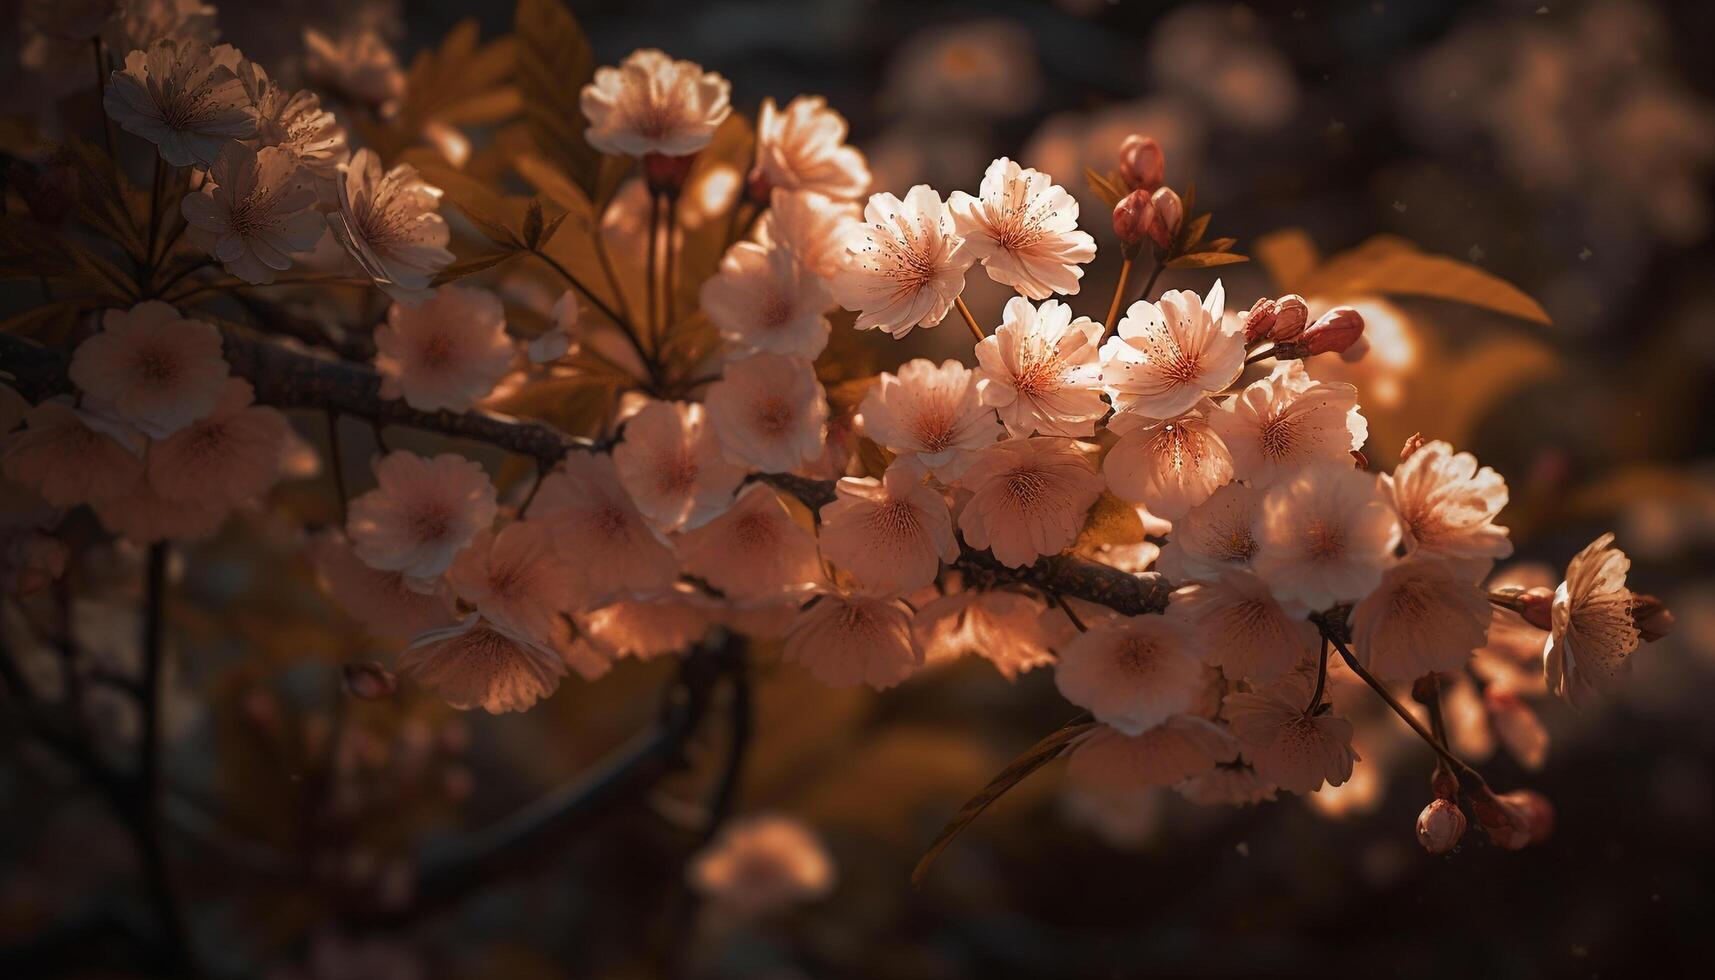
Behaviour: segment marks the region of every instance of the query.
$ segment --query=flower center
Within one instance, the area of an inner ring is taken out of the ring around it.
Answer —
[[[1315,518],[1305,528],[1305,554],[1314,560],[1321,561],[1333,560],[1341,556],[1345,551],[1344,530],[1342,526]]]
[[[777,436],[786,432],[791,427],[796,414],[784,398],[777,396],[768,396],[761,401],[756,412],[757,425],[764,433]]]

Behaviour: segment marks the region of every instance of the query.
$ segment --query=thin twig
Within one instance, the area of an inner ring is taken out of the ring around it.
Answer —
[[[649,382],[652,387],[656,380],[656,370],[653,358],[648,354],[640,340],[636,329],[628,315],[623,317],[595,295],[563,265],[545,252],[536,251],[531,253],[545,263],[598,310],[615,324],[628,341],[643,364]],[[623,299],[623,294],[615,282],[615,293]]]
[[[675,193],[667,195],[666,224],[664,232],[665,242],[664,246],[665,258],[663,293],[664,305],[663,344],[667,334],[671,332],[676,322],[676,240],[675,232],[677,221],[679,195]]]
[[[646,251],[645,277],[647,300],[647,323],[645,329],[650,349],[658,352],[660,347],[660,337],[658,324],[657,239],[661,208],[661,194],[652,191],[650,197],[649,226],[645,237]],[[651,359],[645,363],[654,363]]]
[[[1106,318],[1102,323],[1107,332],[1115,331],[1119,313],[1133,267],[1134,261],[1132,257],[1126,256],[1123,260],[1118,281],[1116,285]]]
[[[1314,690],[1304,713],[1309,716],[1318,711],[1322,704],[1326,681],[1330,646],[1328,639],[1324,636],[1321,644],[1318,673]]]
[[[961,297],[955,297],[956,307],[979,344],[986,339],[986,335]]]
[[[348,521],[348,500],[343,465],[343,457],[339,435],[339,412],[329,409],[326,414],[329,449],[330,469],[339,502],[340,526],[345,527]]]
[[[174,894],[164,852],[160,804],[161,790],[161,711],[164,698],[164,650],[168,552],[166,543],[156,543],[147,550],[145,577],[145,599],[143,633],[142,716],[137,794],[141,830],[139,838],[146,880],[175,958],[194,974],[195,968],[189,937]]]

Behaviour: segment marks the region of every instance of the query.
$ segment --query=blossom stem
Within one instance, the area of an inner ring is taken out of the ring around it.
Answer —
[[[1487,789],[1487,784],[1480,772],[1457,757],[1441,742],[1380,682],[1361,665],[1340,638],[1332,634],[1326,624],[1319,624],[1325,639],[1333,645],[1349,668],[1361,679],[1450,767],[1460,775],[1470,777],[1482,788]]]
[[[523,519],[529,507],[533,503],[548,471],[538,462],[535,480],[530,490],[520,505],[517,514],[518,519]]]
[[[961,297],[955,297],[955,305],[979,343],[986,339],[986,335]]]
[[[561,263],[545,252],[535,251],[531,253],[550,267],[569,285],[579,293],[599,311],[616,325],[637,354],[644,368],[651,387],[655,386],[657,375],[654,360],[647,352],[629,316],[622,316],[596,296]],[[621,295],[616,283],[616,295]]]
[[[632,313],[624,290],[621,285],[605,241],[605,237],[601,229],[601,223],[607,211],[604,207],[602,214],[597,216],[596,227],[592,236],[596,254],[604,275],[615,297],[618,308],[623,317],[623,322],[629,325],[632,321]],[[579,286],[580,291],[594,303],[598,303],[586,288]],[[620,319],[615,317],[616,323]]]
[[[1325,688],[1330,647],[1328,638],[1324,636],[1322,641],[1317,679],[1310,701],[1305,710],[1307,716],[1315,714],[1322,704]]]
[[[677,220],[679,195],[670,193],[667,197],[664,252],[665,258],[663,293],[664,317],[662,329],[663,343],[667,334],[672,330],[676,320],[676,284],[675,269],[676,249],[674,232]]]
[[[1244,361],[1244,365],[1248,366],[1274,357],[1275,348],[1272,346],[1251,355]]]
[[[326,412],[331,474],[339,501],[340,524],[342,528],[348,523],[348,500],[343,468],[343,461],[339,436],[339,413],[331,409]]]
[[[1061,594],[1055,591],[1050,591],[1045,594],[1060,608],[1079,633],[1087,632],[1088,627],[1074,611]]]
[[[657,234],[660,222],[661,206],[661,194],[651,192],[648,234],[645,236],[646,246],[647,323],[646,328],[652,350],[659,350],[658,302],[657,259],[658,247]]]
[[[146,559],[143,633],[142,718],[137,786],[140,829],[138,837],[147,881],[174,955],[187,967],[192,963],[188,935],[169,878],[162,841],[161,796],[161,708],[164,694],[163,671],[168,549],[166,544],[159,542],[149,547]]]
[[[1124,299],[1134,264],[1134,259],[1128,255],[1123,260],[1119,276],[1107,314],[1104,324],[1105,331],[1110,332],[1114,330],[1122,303]]]
[[[1150,275],[1146,281],[1141,297],[1143,300],[1149,300],[1159,277],[1166,267],[1164,262],[1157,261],[1154,266]]]

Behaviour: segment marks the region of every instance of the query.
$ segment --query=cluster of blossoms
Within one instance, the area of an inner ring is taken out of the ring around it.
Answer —
[[[1048,174],[998,158],[971,192],[878,193],[841,117],[817,97],[763,105],[740,200],[755,219],[697,293],[720,342],[709,380],[671,393],[645,385],[623,398],[611,432],[552,461],[521,501],[502,493],[480,464],[453,453],[384,452],[373,461],[374,488],[350,501],[344,526],[317,532],[309,549],[330,597],[378,636],[403,644],[397,668],[459,709],[523,711],[554,691],[569,671],[593,680],[618,660],[688,652],[715,629],[766,643],[827,684],[891,688],[933,663],[976,652],[1008,677],[1044,666],[1095,725],[1070,748],[1074,781],[1118,793],[1172,786],[1194,801],[1245,803],[1344,784],[1354,773],[1353,726],[1325,701],[1332,650],[1377,692],[1463,671],[1501,609],[1541,628],[1548,687],[1576,703],[1611,687],[1646,634],[1636,623],[1651,604],[1625,588],[1626,558],[1604,537],[1578,556],[1556,593],[1486,590],[1493,562],[1509,555],[1503,479],[1445,442],[1412,440],[1390,474],[1370,471],[1358,389],[1315,379],[1309,358],[1362,353],[1363,318],[1343,307],[1312,321],[1300,296],[1262,297],[1245,312],[1229,309],[1222,282],[1122,305],[1125,278],[1103,323],[1072,308],[1095,249],[1072,196]],[[528,345],[512,338],[500,294],[436,278],[453,261],[437,188],[365,148],[351,155],[342,129],[311,92],[287,93],[232,49],[181,34],[134,49],[106,87],[106,111],[194,186],[182,203],[187,239],[243,283],[270,283],[329,235],[393,302],[373,336],[380,395],[426,414],[471,412],[530,364],[555,364],[600,329],[628,333],[639,353],[677,324],[591,323],[575,279]],[[58,509],[87,504],[110,531],[140,542],[203,537],[278,481],[296,442],[286,420],[231,371],[218,327],[156,298],[109,312],[70,357],[72,394],[40,402],[4,438],[4,474]],[[732,111],[726,79],[647,49],[595,73],[579,100],[596,151],[639,160],[653,216],[670,202]],[[762,823],[734,830],[692,870],[705,891],[747,888],[759,906],[828,888],[828,861],[793,828]],[[854,412],[835,412],[819,370],[840,308],[862,329],[903,337],[957,315],[976,336],[971,361],[915,359],[861,383]],[[1154,142],[1136,137],[1122,148],[1113,221],[1127,266],[1149,245],[1159,268],[1185,245],[1187,218]],[[1137,615],[1052,585],[1034,571],[1067,557],[1167,598]],[[1547,823],[1541,798],[1494,793],[1467,784],[1477,818],[1506,847],[1535,840]],[[990,330],[960,296],[973,265],[1017,293]],[[1151,534],[1119,547],[1086,543],[1092,513],[1118,506]],[[1423,818],[1425,843],[1450,848],[1463,770]],[[55,574],[38,546],[20,582]],[[647,265],[654,276],[658,227],[650,218]],[[392,676],[377,670],[364,683],[390,693]]]

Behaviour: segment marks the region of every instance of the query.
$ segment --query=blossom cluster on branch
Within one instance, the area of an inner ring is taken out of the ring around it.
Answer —
[[[207,538],[236,511],[265,505],[276,482],[316,472],[282,408],[370,420],[473,439],[526,457],[537,474],[507,485],[462,453],[377,449],[372,488],[349,498],[336,440],[327,461],[343,519],[308,536],[306,547],[332,600],[378,636],[403,645],[394,669],[463,710],[522,711],[550,695],[570,672],[593,682],[618,659],[689,651],[716,628],[767,645],[829,685],[897,686],[934,663],[974,652],[1006,676],[1051,668],[1060,693],[1094,720],[1043,758],[1069,750],[1073,781],[1106,793],[1172,786],[1196,802],[1245,803],[1343,785],[1360,763],[1351,725],[1326,698],[1332,671],[1361,678],[1436,752],[1437,798],[1418,825],[1425,846],[1445,852],[1464,829],[1460,793],[1497,844],[1518,847],[1547,833],[1549,808],[1532,793],[1496,793],[1455,755],[1440,721],[1440,679],[1462,673],[1502,612],[1538,628],[1548,689],[1580,705],[1614,686],[1666,612],[1625,587],[1627,560],[1607,535],[1574,558],[1558,591],[1490,590],[1483,583],[1513,547],[1502,525],[1506,482],[1459,447],[1413,438],[1387,472],[1372,468],[1359,389],[1315,377],[1314,358],[1363,356],[1363,317],[1346,307],[1313,319],[1298,295],[1230,304],[1222,280],[1150,296],[1162,268],[1203,269],[1245,260],[1167,180],[1161,149],[1140,135],[1115,148],[1116,171],[1087,177],[1108,203],[1123,265],[1113,299],[1085,309],[1079,289],[1098,249],[1071,194],[1051,175],[998,158],[966,190],[878,192],[841,116],[817,96],[762,104],[753,129],[734,112],[725,78],[652,49],[592,71],[563,127],[581,141],[560,162],[583,166],[578,222],[532,199],[517,223],[461,196],[458,219],[431,178],[384,146],[352,149],[349,127],[311,91],[292,92],[195,24],[136,41],[103,83],[105,113],[129,141],[71,151],[75,221],[124,251],[111,259],[68,231],[40,193],[7,229],[8,244],[49,232],[60,266],[8,265],[81,287],[56,367],[9,341],[13,380],[4,421],[3,475],[41,505],[8,528],[5,581],[18,594],[46,588],[65,568],[65,546],[52,533],[65,512],[87,506],[107,532],[140,544]],[[367,340],[277,332],[266,313],[232,322],[226,302],[265,285],[315,292],[374,287],[386,300]],[[754,852],[775,863],[761,902],[824,891],[830,871],[794,831],[763,823],[732,831],[693,875],[708,890],[751,878],[733,863]],[[880,331],[899,339],[956,320],[973,335],[969,358],[915,359],[869,376],[850,372],[834,331]],[[589,375],[612,383],[586,440],[492,413],[531,391]],[[409,112],[409,92],[353,74],[328,95],[367,128]],[[550,306],[497,287],[491,270],[530,257],[559,278]],[[961,296],[975,268],[1014,292],[995,324],[980,321]],[[699,157],[734,132],[749,163],[717,195]],[[691,231],[728,230],[709,269],[688,269]],[[454,231],[474,224],[491,250],[457,258]],[[1410,689],[1435,722],[1427,728],[1393,691]],[[1147,261],[1153,273],[1133,300],[1132,268]],[[390,695],[393,676],[376,672],[363,690]],[[441,123],[423,138],[460,146]]]

